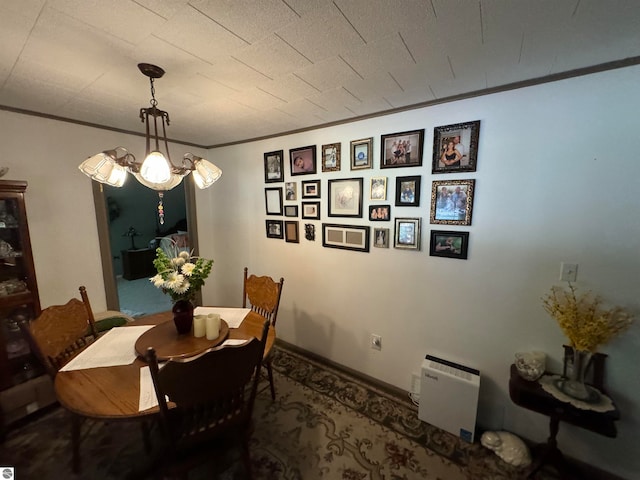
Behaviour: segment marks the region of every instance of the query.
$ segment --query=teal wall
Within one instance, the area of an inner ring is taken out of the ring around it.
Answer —
[[[164,225],[160,225],[158,217],[158,193],[140,184],[133,176],[129,175],[124,186],[120,188],[105,186],[105,196],[110,207],[116,206],[117,213],[109,223],[110,241],[114,271],[116,275],[122,275],[122,261],[120,252],[131,248],[131,238],[126,235],[130,227],[134,228],[139,235],[134,238],[136,248],[146,248],[155,237],[159,231],[163,232],[173,227],[180,220],[186,218],[186,211],[184,187],[183,183],[171,190],[164,193],[163,203],[165,216]]]

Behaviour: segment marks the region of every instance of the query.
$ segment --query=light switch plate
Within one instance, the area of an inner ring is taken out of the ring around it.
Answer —
[[[577,280],[577,276],[578,264],[561,262],[561,268],[560,279],[561,281],[574,282]]]

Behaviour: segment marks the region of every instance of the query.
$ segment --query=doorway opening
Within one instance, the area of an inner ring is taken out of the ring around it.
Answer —
[[[153,264],[156,249],[169,239],[179,237],[187,240],[190,248],[197,252],[197,232],[195,218],[195,194],[192,182],[186,180],[172,190],[164,193],[164,225],[158,222],[158,193],[130,179],[124,187],[118,188],[93,182],[93,186],[107,305],[108,310],[119,310],[133,318],[170,310],[172,305],[171,298],[153,285],[148,279],[156,273]]]

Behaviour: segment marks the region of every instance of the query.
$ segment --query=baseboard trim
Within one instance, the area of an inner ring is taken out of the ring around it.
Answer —
[[[417,406],[411,402],[408,396],[408,392],[397,387],[370,376],[364,374],[360,372],[328,359],[322,356],[285,341],[279,338],[276,338],[275,344],[284,348],[309,358],[318,363],[323,364],[338,371],[355,378],[365,383],[368,383],[391,396],[396,397],[408,406],[414,408],[417,412]]]

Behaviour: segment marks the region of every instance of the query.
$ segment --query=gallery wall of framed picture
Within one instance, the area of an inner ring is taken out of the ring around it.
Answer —
[[[433,126],[433,138],[424,141],[428,128],[422,128],[340,141],[331,138],[327,143],[269,151],[263,154],[265,189],[266,237],[300,244],[300,226],[297,217],[309,223],[304,223],[305,240],[314,242],[316,227],[321,229],[323,247],[370,253],[369,247],[414,251],[428,251],[429,256],[468,260],[470,230],[458,231],[456,227],[471,227],[477,181],[468,174],[477,171],[480,136],[480,120]],[[423,219],[435,227],[423,234]],[[423,189],[430,193],[429,197],[421,194]],[[331,218],[320,225],[312,223]],[[423,160],[431,157],[431,165]],[[374,165],[374,158],[379,158],[379,163]],[[386,177],[383,173],[397,173]],[[423,240],[428,247],[422,248]]]

